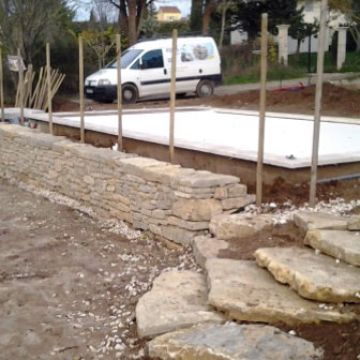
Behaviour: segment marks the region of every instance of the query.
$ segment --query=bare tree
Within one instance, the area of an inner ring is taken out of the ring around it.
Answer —
[[[109,4],[117,9],[118,13],[118,22],[120,31],[126,34],[128,38],[129,45],[134,44],[138,38],[145,13],[149,5],[153,3],[156,0],[95,0],[99,3],[105,4]]]

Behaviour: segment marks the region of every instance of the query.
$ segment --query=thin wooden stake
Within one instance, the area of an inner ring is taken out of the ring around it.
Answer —
[[[117,64],[117,99],[118,121],[118,151],[122,151],[123,150],[122,119],[122,96],[121,75],[121,38],[120,34],[116,34],[116,42]]]
[[[21,53],[19,48],[18,50],[18,54],[19,80],[19,84],[20,108],[20,124],[24,125],[24,77],[22,64],[21,57]]]
[[[261,49],[261,77],[260,100],[259,127],[258,146],[258,160],[257,164],[256,185],[256,202],[257,206],[260,206],[262,202],[263,173],[264,146],[265,128],[266,97],[267,68],[268,39],[268,14],[262,14]]]
[[[47,76],[47,106],[48,110],[49,128],[50,133],[53,135],[53,126],[52,105],[52,97],[51,70],[50,48],[50,44],[46,43],[46,56]]]
[[[0,97],[1,115],[1,120],[3,121],[5,120],[4,107],[4,96],[3,77],[3,59],[2,50],[0,47]]]
[[[328,10],[328,0],[321,0],[320,24],[319,43],[318,47],[317,70],[316,92],[315,99],[315,104],[314,125],[313,136],[312,159],[311,171],[310,190],[309,203],[310,207],[315,207],[316,201],[316,195],[317,173],[318,161],[319,141],[320,133],[321,111],[322,100],[323,84],[324,60],[324,54],[326,38],[326,25]]]
[[[85,141],[85,131],[84,126],[85,128],[84,119],[84,65],[83,44],[83,40],[81,36],[79,36],[79,89],[80,111],[80,140],[83,144]]]
[[[175,117],[175,111],[176,89],[176,67],[177,45],[177,35],[178,37],[177,29],[174,29],[172,36],[172,55],[171,76],[170,99],[170,118],[169,141],[169,154],[170,162],[174,164],[174,139]]]

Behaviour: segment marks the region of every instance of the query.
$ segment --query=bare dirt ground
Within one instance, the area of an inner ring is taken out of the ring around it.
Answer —
[[[144,236],[130,241],[112,232],[104,225],[73,209],[52,203],[45,199],[0,181],[0,360],[77,359],[144,359],[143,350],[144,342],[137,339],[134,310],[138,299],[149,287],[153,279],[166,267],[192,268],[192,259],[184,251],[167,249],[160,243],[148,239]]]
[[[273,90],[267,92],[267,111],[297,113],[313,115],[314,111],[315,87],[311,86],[295,91],[279,91]],[[360,91],[347,89],[326,83],[323,90],[323,103],[322,105],[323,115],[360,118]],[[217,96],[216,95],[206,98],[196,98],[190,95],[183,99],[177,99],[176,106],[193,106],[202,105],[250,110],[257,110],[259,105],[259,91],[255,91],[241,92],[237,94]],[[79,105],[65,98],[56,98],[54,105],[54,111],[79,111]],[[160,107],[168,106],[169,99],[161,99],[159,100],[148,100],[140,102],[134,105],[129,105],[125,108]],[[96,110],[116,109],[116,104],[102,104],[94,102],[89,103],[89,108]]]

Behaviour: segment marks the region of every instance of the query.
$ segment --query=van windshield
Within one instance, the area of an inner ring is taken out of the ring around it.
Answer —
[[[121,59],[121,68],[124,69],[128,67],[133,61],[143,50],[141,49],[130,49],[132,50],[127,50],[122,54]],[[115,68],[117,67],[116,60],[112,61],[107,67],[108,68]]]

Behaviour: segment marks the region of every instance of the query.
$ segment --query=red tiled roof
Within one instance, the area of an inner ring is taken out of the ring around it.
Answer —
[[[181,11],[177,8],[179,7],[173,6],[160,6],[159,8],[159,12],[168,13],[177,13],[181,14]]]

